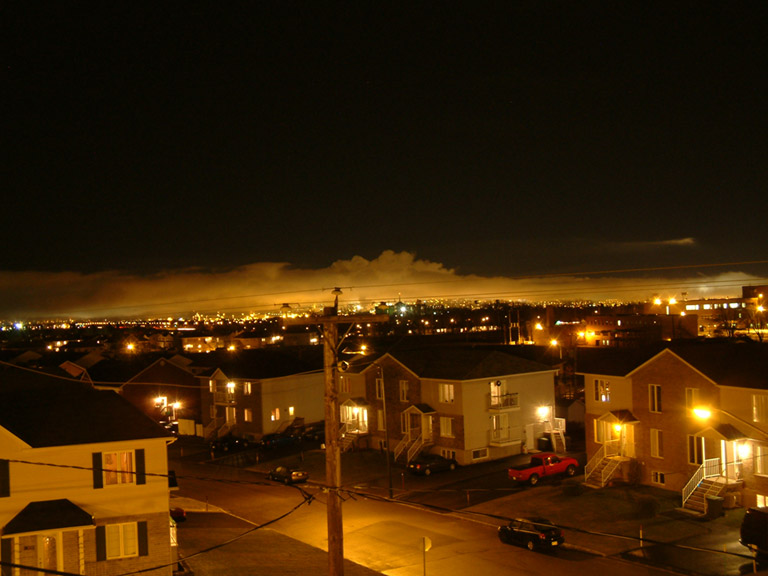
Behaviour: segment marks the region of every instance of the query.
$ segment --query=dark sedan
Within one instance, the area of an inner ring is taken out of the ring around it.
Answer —
[[[515,544],[526,547],[530,550],[539,549],[552,549],[562,545],[564,541],[562,531],[546,518],[538,517],[513,519],[509,524],[498,528],[498,536],[501,541],[508,544]]]
[[[259,442],[259,447],[264,450],[268,450],[292,447],[297,447],[300,443],[300,439],[299,437],[287,434],[273,433],[268,433],[263,436]]]
[[[430,476],[432,472],[448,470],[454,470],[457,465],[456,461],[452,459],[448,459],[436,454],[421,454],[408,464],[408,469],[411,473]]]
[[[292,484],[306,482],[309,477],[309,473],[303,470],[282,466],[278,466],[270,471],[267,475],[268,479],[284,483],[285,484]]]
[[[226,453],[248,449],[249,443],[247,439],[231,435],[226,435],[211,442],[210,446],[211,452],[222,452]]]

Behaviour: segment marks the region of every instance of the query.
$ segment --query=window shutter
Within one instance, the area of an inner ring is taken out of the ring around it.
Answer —
[[[92,454],[93,482],[94,489],[99,489],[103,488],[103,482],[102,459],[102,453],[97,452]]]
[[[0,497],[10,497],[10,475],[9,460],[0,460]]]
[[[0,547],[0,560],[9,563],[13,561],[12,552],[13,538],[3,538]],[[12,576],[12,567],[6,565],[2,565],[0,574],[3,576]]]
[[[148,538],[147,521],[141,521],[137,523],[138,530],[138,534],[139,556],[148,556]]]
[[[136,479],[136,485],[146,484],[145,459],[145,449],[138,449],[135,451]]]
[[[107,559],[106,548],[106,526],[96,526],[96,557],[97,561],[104,561]]]

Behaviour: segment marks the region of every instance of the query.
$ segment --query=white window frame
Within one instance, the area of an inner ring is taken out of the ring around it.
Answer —
[[[109,560],[120,558],[139,557],[139,543],[138,522],[127,522],[129,523],[109,524],[105,526],[106,558]]]
[[[756,423],[763,423],[768,422],[768,394],[752,394],[752,421]]]
[[[704,438],[696,435],[687,435],[687,453],[688,463],[694,465],[701,465],[704,461]]]
[[[596,402],[610,402],[610,381],[606,379],[596,378],[594,380],[594,398]]]
[[[383,409],[377,409],[377,429],[381,431],[386,431],[386,422],[384,417],[384,413]]]
[[[456,437],[453,431],[453,418],[449,417],[441,416],[440,419],[440,436],[450,438]]]
[[[651,457],[664,459],[663,434],[663,430],[651,428],[650,433]]]
[[[768,475],[768,445],[753,444],[754,464],[754,474],[764,476]]]
[[[649,384],[649,411],[653,413],[662,413],[662,390],[661,385],[657,384]]]
[[[409,382],[408,380],[399,380],[399,396],[400,402],[408,402],[408,398]]]
[[[243,391],[244,395],[248,396],[252,394],[252,383],[249,381],[247,381],[243,383]]]
[[[383,378],[376,378],[375,383],[375,394],[377,400],[382,400],[384,397],[384,382]]]
[[[455,400],[455,391],[454,384],[446,383],[440,383],[439,386],[439,402],[442,403],[452,404]]]
[[[102,452],[102,459],[103,483],[104,487],[111,486],[115,486],[136,483],[136,473],[135,452],[132,450],[120,451]]]
[[[244,411],[244,422],[253,422],[253,410],[249,408],[245,408]]]
[[[700,388],[686,388],[685,392],[686,410],[690,411],[700,405]]]
[[[665,474],[664,472],[656,471],[652,471],[651,474],[651,482],[655,484],[661,485],[665,485]]]

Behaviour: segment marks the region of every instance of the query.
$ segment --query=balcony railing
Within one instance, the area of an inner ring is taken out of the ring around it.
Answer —
[[[521,441],[522,439],[522,426],[511,426],[509,427],[491,430],[490,437],[490,443],[496,445],[503,445]]]
[[[508,393],[506,394],[489,394],[489,407],[493,410],[498,410],[515,408],[519,407],[519,397],[518,393]]]
[[[214,404],[236,404],[235,398],[235,394],[228,392],[214,392]]]

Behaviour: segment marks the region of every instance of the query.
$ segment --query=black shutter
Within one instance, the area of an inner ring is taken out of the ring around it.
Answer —
[[[107,559],[106,546],[106,526],[96,526],[96,557],[97,561],[104,561]]]
[[[97,452],[92,454],[93,482],[94,489],[99,489],[103,488],[102,453]]]
[[[3,538],[0,545],[0,559],[4,562],[10,563],[13,561],[12,554],[12,546],[13,542],[12,538]],[[5,576],[11,576],[13,568],[4,564],[0,569],[0,575]]]
[[[0,460],[0,497],[10,497],[10,469],[8,460]]]
[[[138,534],[139,556],[148,556],[148,538],[147,521],[139,521],[138,524]]]
[[[137,449],[135,452],[136,480],[136,485],[146,484],[145,461],[145,449]]]

